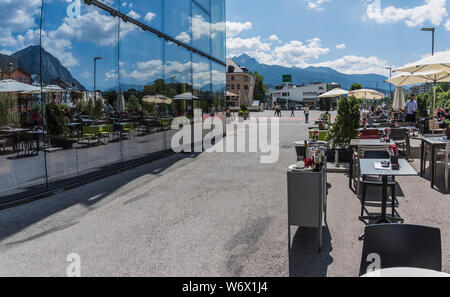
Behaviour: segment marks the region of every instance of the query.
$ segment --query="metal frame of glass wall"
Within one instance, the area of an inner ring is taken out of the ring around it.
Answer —
[[[41,92],[7,94],[19,107],[9,110],[14,112],[0,119],[5,124],[0,129],[0,141],[3,145],[0,154],[0,205],[60,188],[153,159],[171,151],[171,137],[178,131],[170,126],[175,117],[184,116],[192,118],[194,109],[202,109],[202,120],[211,115],[224,117],[226,80],[225,59],[225,0],[156,0],[50,1],[42,0],[41,14],[35,17],[40,31],[39,44],[24,50],[32,56],[37,56],[39,75]]]

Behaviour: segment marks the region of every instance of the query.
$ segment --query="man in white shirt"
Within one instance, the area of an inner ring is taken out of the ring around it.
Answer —
[[[411,123],[414,124],[416,123],[416,114],[418,107],[417,103],[414,99],[414,95],[411,95],[411,97],[410,101],[406,102],[405,106],[405,110],[407,115],[406,121]]]

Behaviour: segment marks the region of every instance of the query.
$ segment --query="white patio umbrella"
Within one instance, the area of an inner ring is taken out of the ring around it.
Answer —
[[[407,72],[413,74],[421,73],[426,72],[439,72],[443,71],[450,72],[450,50],[442,52],[436,53],[432,56],[423,59],[406,65],[400,68],[395,70],[395,72]],[[434,85],[434,90],[433,111],[434,112],[436,106],[436,86],[439,81],[435,78],[433,81]]]
[[[186,92],[186,93],[181,94],[174,97],[174,100],[188,100],[199,99],[199,98],[195,96],[191,93],[190,92]]]
[[[398,69],[394,70],[394,72],[406,72],[414,74],[418,72],[439,71],[450,71],[450,50],[442,52],[436,53],[432,56],[425,58],[416,62],[410,63]]]
[[[351,96],[358,98],[356,99],[375,100],[379,100],[384,98],[386,96],[385,95],[377,91],[369,89],[360,89],[358,90],[350,91],[348,95]]]
[[[319,98],[333,98],[348,95],[349,93],[348,91],[338,88],[330,91],[319,96]]]
[[[120,112],[124,112],[125,110],[125,101],[123,92],[121,92],[123,91],[119,92],[117,102],[117,111]]]
[[[405,96],[403,88],[399,86],[396,87],[396,88],[393,105],[392,108],[395,110],[403,110],[405,106]]]
[[[386,81],[398,86],[403,86],[422,83],[428,83],[432,82],[434,84],[433,93],[434,93],[433,98],[433,113],[436,108],[436,86],[438,82],[450,82],[450,71],[446,70],[441,71],[437,70],[433,70],[435,71],[420,72],[400,74]]]
[[[149,103],[160,104],[168,104],[168,105],[172,104],[173,100],[172,99],[162,95],[148,95],[143,97],[142,101]]]
[[[36,87],[13,80],[7,79],[9,80],[4,80],[0,81],[0,93],[19,92],[33,91]]]

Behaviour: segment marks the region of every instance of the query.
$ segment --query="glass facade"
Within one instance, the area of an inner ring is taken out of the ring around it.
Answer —
[[[225,104],[225,0],[113,0],[91,1],[45,1],[36,16],[35,23],[42,26],[36,30],[38,37],[34,45],[22,50],[31,57],[18,70],[31,77],[34,85],[30,90],[14,90],[0,93],[0,204],[61,187],[117,169],[137,161],[144,161],[171,150],[171,137],[178,131],[170,126],[176,116],[193,117],[194,109],[202,109],[204,119],[210,115],[223,116]]]

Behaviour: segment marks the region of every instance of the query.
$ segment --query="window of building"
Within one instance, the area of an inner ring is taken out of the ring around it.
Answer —
[[[247,90],[249,89],[249,86],[248,85],[244,85],[244,89]]]
[[[249,77],[245,76],[244,79],[244,81],[249,81]]]
[[[233,83],[231,86],[232,91],[233,90],[235,89],[235,85]]]
[[[239,90],[241,89],[241,85],[238,84],[237,87],[238,91]]]
[[[235,77],[233,76],[231,76],[231,81],[235,81]]]
[[[236,78],[237,81],[240,81],[240,78],[242,77],[238,76]]]

